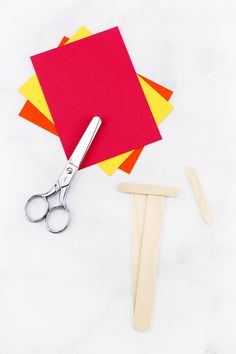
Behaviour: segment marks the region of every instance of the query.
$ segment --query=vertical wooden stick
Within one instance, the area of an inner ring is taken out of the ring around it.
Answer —
[[[132,213],[131,220],[131,253],[132,251],[131,258],[131,267],[132,285],[133,305],[135,305],[136,298],[137,284],[138,273],[139,269],[140,255],[142,244],[143,231],[144,223],[145,212],[147,197],[146,195],[131,194],[131,207]]]
[[[140,257],[138,275],[136,279],[136,293],[134,309],[134,328],[139,331],[146,331],[149,327],[151,319],[155,288],[157,266],[160,243],[160,236],[163,214],[164,203],[165,197],[159,196],[148,195],[146,203],[144,223]]]

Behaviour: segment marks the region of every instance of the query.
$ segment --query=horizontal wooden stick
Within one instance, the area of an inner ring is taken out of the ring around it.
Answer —
[[[164,186],[152,185],[134,184],[126,183],[122,183],[118,185],[117,189],[121,192],[136,194],[153,195],[163,196],[170,197],[175,197],[178,195],[178,191],[176,188],[172,187]]]

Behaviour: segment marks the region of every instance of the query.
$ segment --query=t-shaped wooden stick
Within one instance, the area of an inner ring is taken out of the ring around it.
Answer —
[[[139,331],[145,331],[149,328],[151,319],[155,288],[155,284],[159,250],[160,244],[160,236],[165,197],[170,196],[174,197],[178,195],[177,188],[153,185],[127,184],[123,183],[118,186],[118,190],[122,192],[132,193],[132,285],[134,313],[134,328]]]

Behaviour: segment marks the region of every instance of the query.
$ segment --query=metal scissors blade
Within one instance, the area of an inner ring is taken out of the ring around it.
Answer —
[[[100,117],[95,116],[91,121],[86,129],[84,133],[73,152],[60,176],[58,180],[58,184],[60,188],[65,187],[71,183],[83,160],[96,134],[102,122]]]
[[[52,188],[46,193],[34,195],[28,200],[25,206],[25,212],[27,220],[31,222],[38,222],[44,219],[46,220],[47,227],[49,231],[53,233],[57,233],[61,232],[66,229],[70,222],[70,213],[67,207],[66,202],[66,196],[69,188],[84,158],[99,128],[102,122],[100,118],[96,116],[91,121],[77,145],[75,149],[62,172],[59,178]],[[66,216],[66,220],[62,226],[55,228],[55,226],[51,226],[51,216],[60,210],[64,212]],[[29,208],[33,201],[37,200],[43,201],[44,205],[44,210],[36,217],[30,215]],[[48,198],[57,193],[59,192],[59,204],[53,207],[50,207]]]
[[[95,116],[91,121],[76,147],[71,156],[69,159],[69,162],[76,166],[78,168],[79,168],[96,134],[102,122],[101,118],[97,116]]]

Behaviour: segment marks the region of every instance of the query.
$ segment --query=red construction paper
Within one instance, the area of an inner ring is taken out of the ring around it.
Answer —
[[[27,101],[19,114],[22,117],[26,119],[48,131],[58,136],[57,132],[54,125],[50,122],[48,122],[48,119],[35,107],[28,101]],[[144,148],[140,148],[136,150],[123,162],[119,168],[120,169],[127,173],[131,173],[131,172],[141,153]],[[141,75],[139,74],[143,79],[165,98],[168,100],[174,92],[170,90]],[[58,45],[60,46],[64,45],[69,39],[68,37],[64,36]]]
[[[35,107],[28,101],[27,101],[19,114],[22,117],[44,129],[58,136],[56,129],[53,123],[52,123]],[[119,169],[127,173],[131,173],[133,168],[139,157],[143,149],[144,148],[139,148],[134,151],[121,165]],[[141,77],[159,93],[166,99],[169,100],[173,92],[159,84],[139,74],[140,78]],[[60,46],[64,45],[69,39],[68,37],[64,36],[58,45]]]
[[[86,167],[115,156],[161,139],[161,137],[141,87],[118,28],[116,27],[111,29],[49,51],[36,55],[31,58],[58,132],[67,157],[72,153],[92,117],[98,114],[102,119],[103,123],[95,139],[84,160],[82,167]]]

